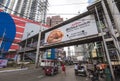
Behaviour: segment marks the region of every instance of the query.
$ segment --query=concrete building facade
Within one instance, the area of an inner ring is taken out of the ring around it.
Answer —
[[[48,0],[4,0],[4,3],[3,1],[1,2],[3,6],[2,6],[5,12],[12,14],[14,14],[21,17],[33,20],[39,22],[45,22],[47,8]]]
[[[59,16],[53,16],[51,17],[47,17],[46,24],[52,27],[56,25],[61,23],[62,21],[63,23],[63,18],[62,18]]]

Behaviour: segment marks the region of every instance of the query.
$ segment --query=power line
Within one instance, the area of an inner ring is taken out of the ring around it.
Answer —
[[[79,15],[76,13],[47,13],[47,15]],[[0,3],[0,5],[8,9],[9,10],[10,10],[20,15],[23,15],[23,17],[30,19],[30,17],[24,16],[24,15],[13,10],[7,7]],[[84,3],[73,3],[76,4],[86,4]],[[63,5],[68,5],[66,4],[60,4]],[[113,14],[116,15],[120,15],[118,14]],[[37,15],[41,15],[43,14],[39,14]],[[70,5],[72,4],[67,4]],[[37,12],[32,12],[35,13]],[[56,6],[57,6],[57,5],[56,4]],[[58,4],[58,6],[59,6],[59,5]],[[40,6],[39,5],[39,7],[40,7]]]
[[[67,6],[71,5],[69,6],[74,5],[76,6],[79,5],[83,4],[81,5],[92,3],[96,3],[94,2],[83,2],[81,3],[74,3],[66,4],[62,4],[50,5],[51,7],[54,6],[66,6],[69,5]],[[116,3],[120,3],[120,2],[116,2]],[[109,3],[109,2],[108,1],[108,3]]]
[[[0,5],[8,9],[9,10],[14,12],[20,15],[24,15],[22,14],[17,12],[5,6],[0,3]],[[73,13],[59,13],[61,15],[77,15],[79,14]],[[48,13],[47,15],[58,15],[58,13]],[[23,17],[30,18],[26,16],[25,16]],[[33,12],[31,13],[35,13],[37,12]],[[41,15],[43,14],[39,14],[37,15]]]
[[[0,5],[9,10],[15,12],[15,13],[23,16],[23,17],[31,20],[32,19],[30,17],[24,16],[24,15],[13,10],[7,7],[0,3]],[[33,22],[37,22],[39,21],[32,20]],[[39,15],[40,15],[40,14],[39,13]]]
[[[0,2],[0,5],[7,9],[16,13],[16,14],[23,15],[23,14],[17,12],[5,6]],[[31,19],[29,17],[25,16],[22,17],[28,18]]]
[[[82,4],[82,5],[85,4],[89,4],[87,2],[85,3],[74,3],[68,4],[64,4],[52,5],[49,6],[64,6],[71,5],[69,6],[73,5],[77,5],[75,6]]]
[[[77,15],[79,14],[73,13],[59,13],[59,15]],[[5,6],[0,3],[0,5],[16,13],[22,15],[22,14],[15,11]],[[58,13],[49,13],[46,15],[58,15]],[[25,16],[23,17],[25,17],[29,19],[31,19],[29,17]],[[86,20],[90,20],[92,19],[88,19]],[[40,13],[39,15],[41,15]]]

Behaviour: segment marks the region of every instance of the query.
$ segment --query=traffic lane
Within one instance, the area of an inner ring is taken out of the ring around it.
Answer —
[[[15,80],[20,81],[86,81],[86,77],[79,76],[75,76],[74,71],[74,70],[73,66],[67,66],[66,68],[67,72],[66,70],[66,76],[65,74],[60,72],[59,74],[52,76],[44,76],[41,70],[41,69],[30,70],[18,71],[14,72],[0,73],[0,81],[17,81]]]
[[[39,77],[40,79],[43,75],[42,76],[43,72],[40,70],[42,69],[35,69],[31,70],[27,70],[21,71],[10,72],[0,73],[0,81],[17,81],[15,80],[20,81],[35,81],[33,80],[38,81],[39,81]]]
[[[46,76],[43,78],[39,80],[41,81],[86,81],[86,77],[80,76],[75,76],[74,71],[74,70],[73,66],[67,66],[66,69],[66,74],[60,72],[59,74],[52,76]]]

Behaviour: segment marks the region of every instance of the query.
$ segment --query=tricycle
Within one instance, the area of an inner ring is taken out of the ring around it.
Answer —
[[[56,60],[45,59],[41,61],[43,62],[41,63],[45,63],[44,64],[43,68],[45,75],[54,75],[58,73],[59,72],[58,61]]]

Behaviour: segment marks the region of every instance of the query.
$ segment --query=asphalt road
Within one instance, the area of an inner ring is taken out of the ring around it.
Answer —
[[[39,77],[43,76],[41,72],[41,69],[34,69],[32,70],[26,70],[20,71],[8,72],[0,73],[0,81],[39,81]]]
[[[74,70],[73,66],[68,66],[66,72],[66,74],[62,73],[61,74],[61,70],[59,74],[52,76],[46,76],[46,78],[43,78],[39,81],[86,81],[86,77],[80,76],[75,76],[74,74]],[[90,80],[89,79],[89,81],[90,81]]]
[[[20,71],[10,72],[0,73],[0,81],[89,81],[91,80],[86,80],[86,77],[79,76],[75,76],[74,73],[74,71],[73,66],[67,66],[66,70],[67,68],[66,75],[60,71],[59,74],[52,76],[47,76],[43,75],[43,72],[42,74],[41,69],[37,69],[27,70]]]

